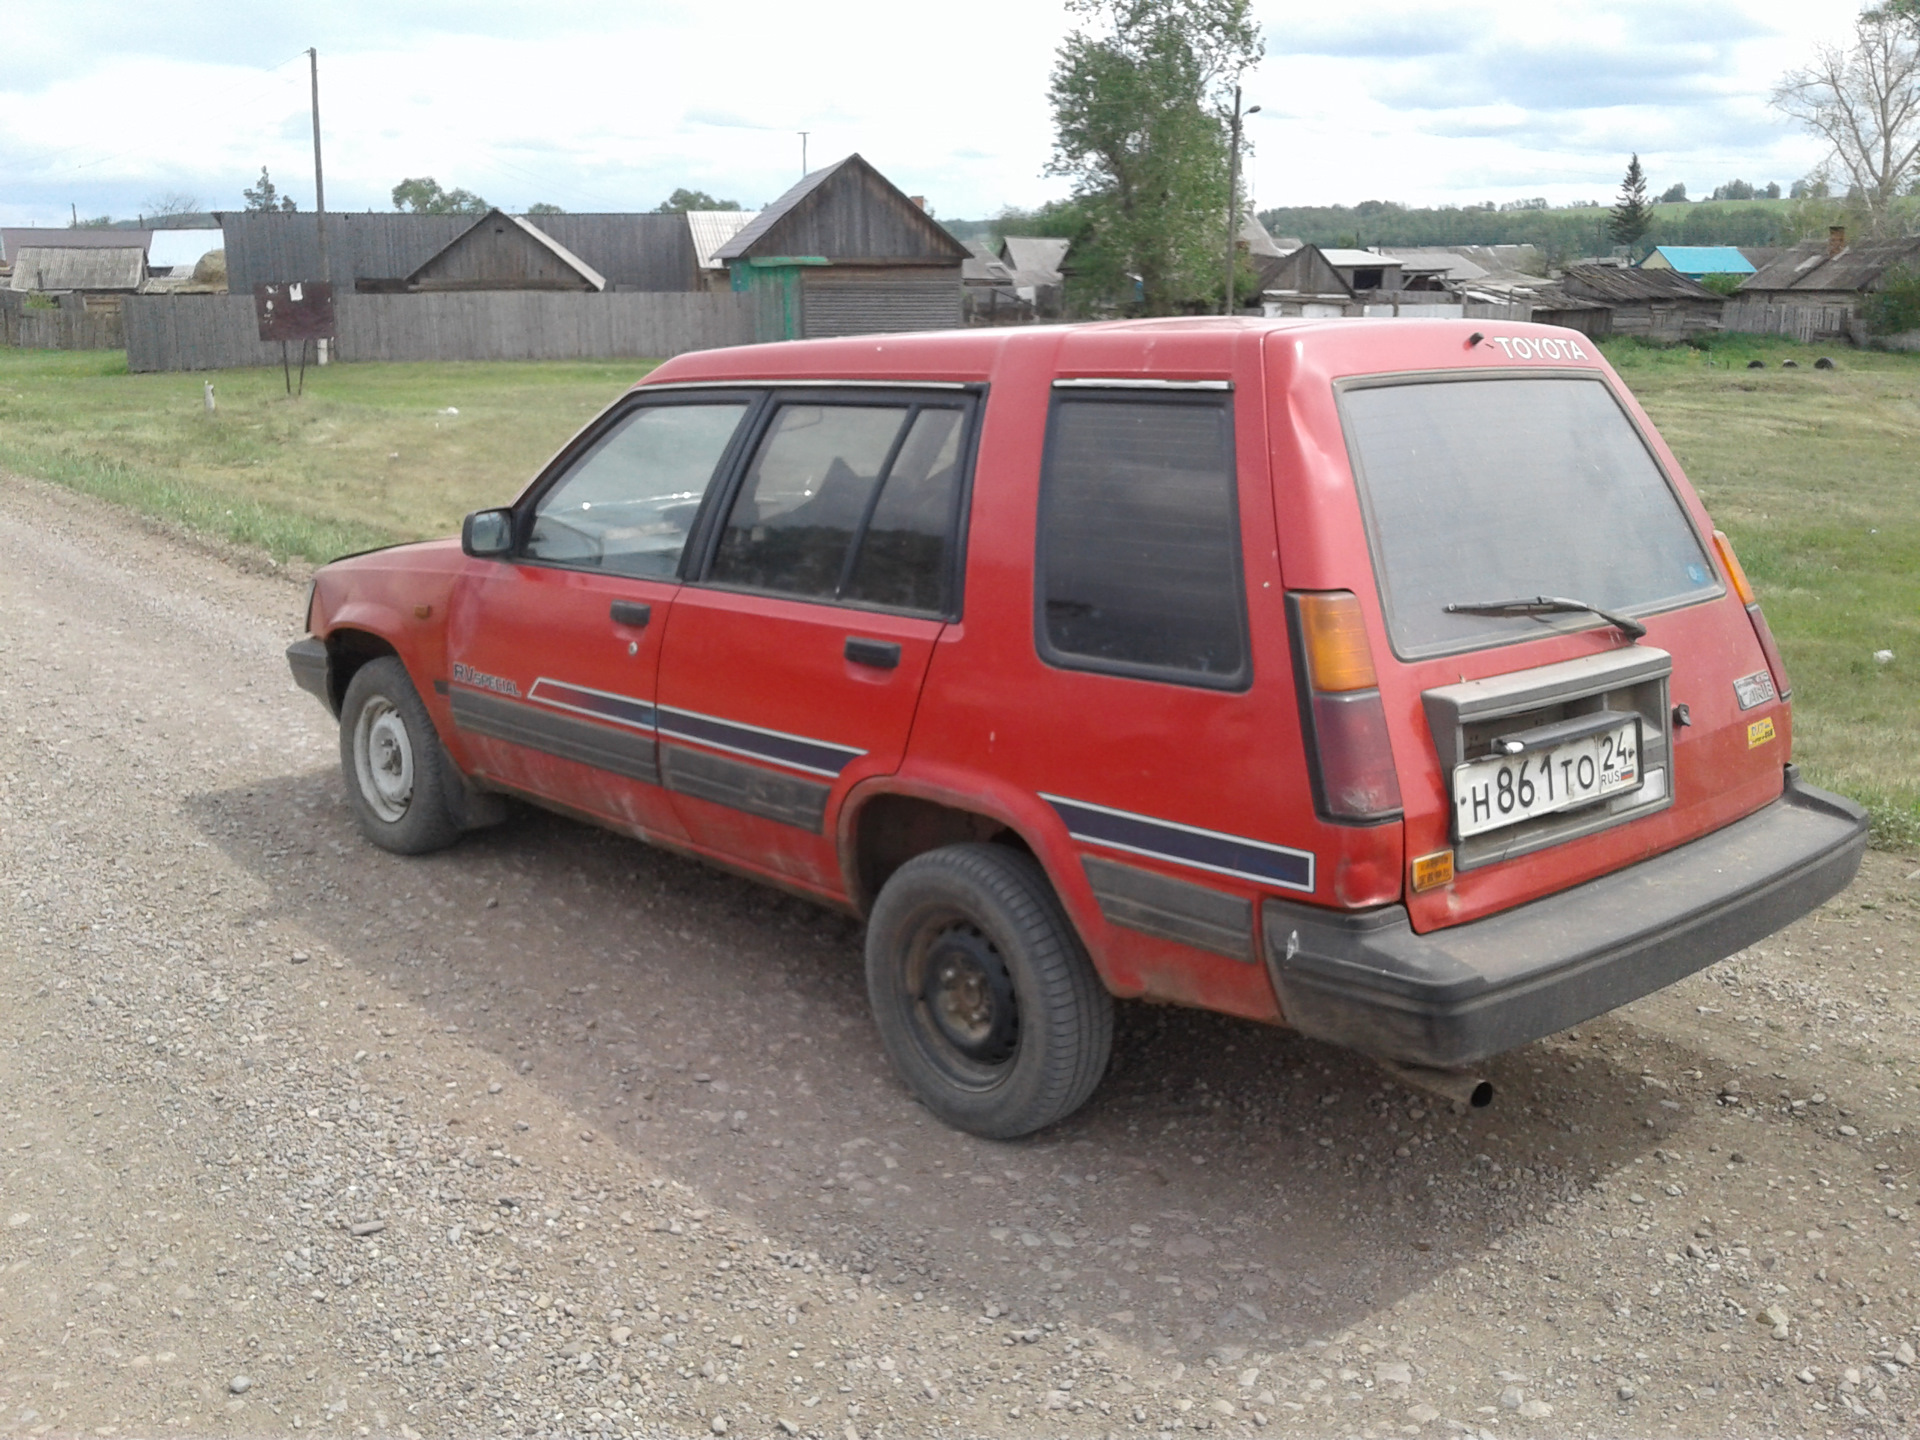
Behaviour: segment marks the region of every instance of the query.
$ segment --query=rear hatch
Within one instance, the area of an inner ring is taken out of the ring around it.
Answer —
[[[1386,643],[1376,662],[1404,807],[1408,908],[1416,931],[1460,923],[1552,893],[1689,841],[1758,808],[1779,795],[1789,740],[1787,716],[1753,621],[1735,591],[1708,518],[1644,416],[1601,361],[1584,366],[1503,367],[1344,378],[1333,385],[1373,573],[1353,588],[1370,588]]]

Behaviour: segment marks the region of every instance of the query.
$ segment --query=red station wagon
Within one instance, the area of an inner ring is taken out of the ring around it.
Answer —
[[[872,337],[705,351],[665,363],[582,431],[508,507],[469,516],[462,537],[344,558],[317,573],[293,676],[338,714],[347,791],[367,837],[389,850],[424,853],[500,816],[510,795],[700,857],[865,917],[868,990],[888,1054],[922,1102],[952,1125],[997,1138],[1032,1132],[1079,1107],[1106,1069],[1115,996],[1193,1005],[1281,1025],[1364,1052],[1409,1081],[1484,1104],[1479,1062],[1643,996],[1769,934],[1845,888],[1866,845],[1863,811],[1796,778],[1786,673],[1740,565],[1641,408],[1582,335],[1500,322],[1215,319]]]

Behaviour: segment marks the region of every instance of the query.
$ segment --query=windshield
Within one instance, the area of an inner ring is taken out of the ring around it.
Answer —
[[[1411,659],[1511,641],[1544,629],[1593,625],[1592,614],[1515,615],[1447,613],[1448,604],[1520,596],[1572,596],[1591,606],[1628,614],[1663,608],[1715,591],[1715,576],[1683,508],[1625,413],[1600,378],[1517,377],[1350,387],[1340,397],[1343,421],[1365,508],[1390,632],[1396,652]]]

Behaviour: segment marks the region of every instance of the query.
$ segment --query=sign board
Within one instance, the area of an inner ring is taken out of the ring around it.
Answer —
[[[254,296],[259,337],[263,341],[299,342],[337,338],[332,284],[324,282],[287,282],[255,285]]]

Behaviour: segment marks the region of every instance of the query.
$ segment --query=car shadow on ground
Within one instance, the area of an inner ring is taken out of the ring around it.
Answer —
[[[1280,1030],[1207,1013],[1131,1003],[1121,1007],[1112,1069],[1088,1106],[1064,1123],[1020,1143],[993,1143],[953,1132],[927,1116],[892,1075],[867,1012],[857,921],[625,838],[529,809],[439,855],[411,860],[383,853],[360,838],[331,769],[196,797],[189,806],[205,834],[265,887],[260,917],[295,926],[480,1047],[665,1175],[748,1217],[782,1247],[820,1255],[968,1312],[1095,1326],[1167,1354],[1233,1353],[1302,1342],[1371,1316],[1528,1225],[1556,1223],[1566,1200],[1654,1147],[1681,1115],[1617,1058],[1629,1027],[1610,1019],[1498,1059],[1488,1070],[1500,1094],[1490,1109],[1470,1112],[1400,1086],[1363,1058]],[[1570,1310],[1594,1309],[1597,1297],[1569,1297]]]

